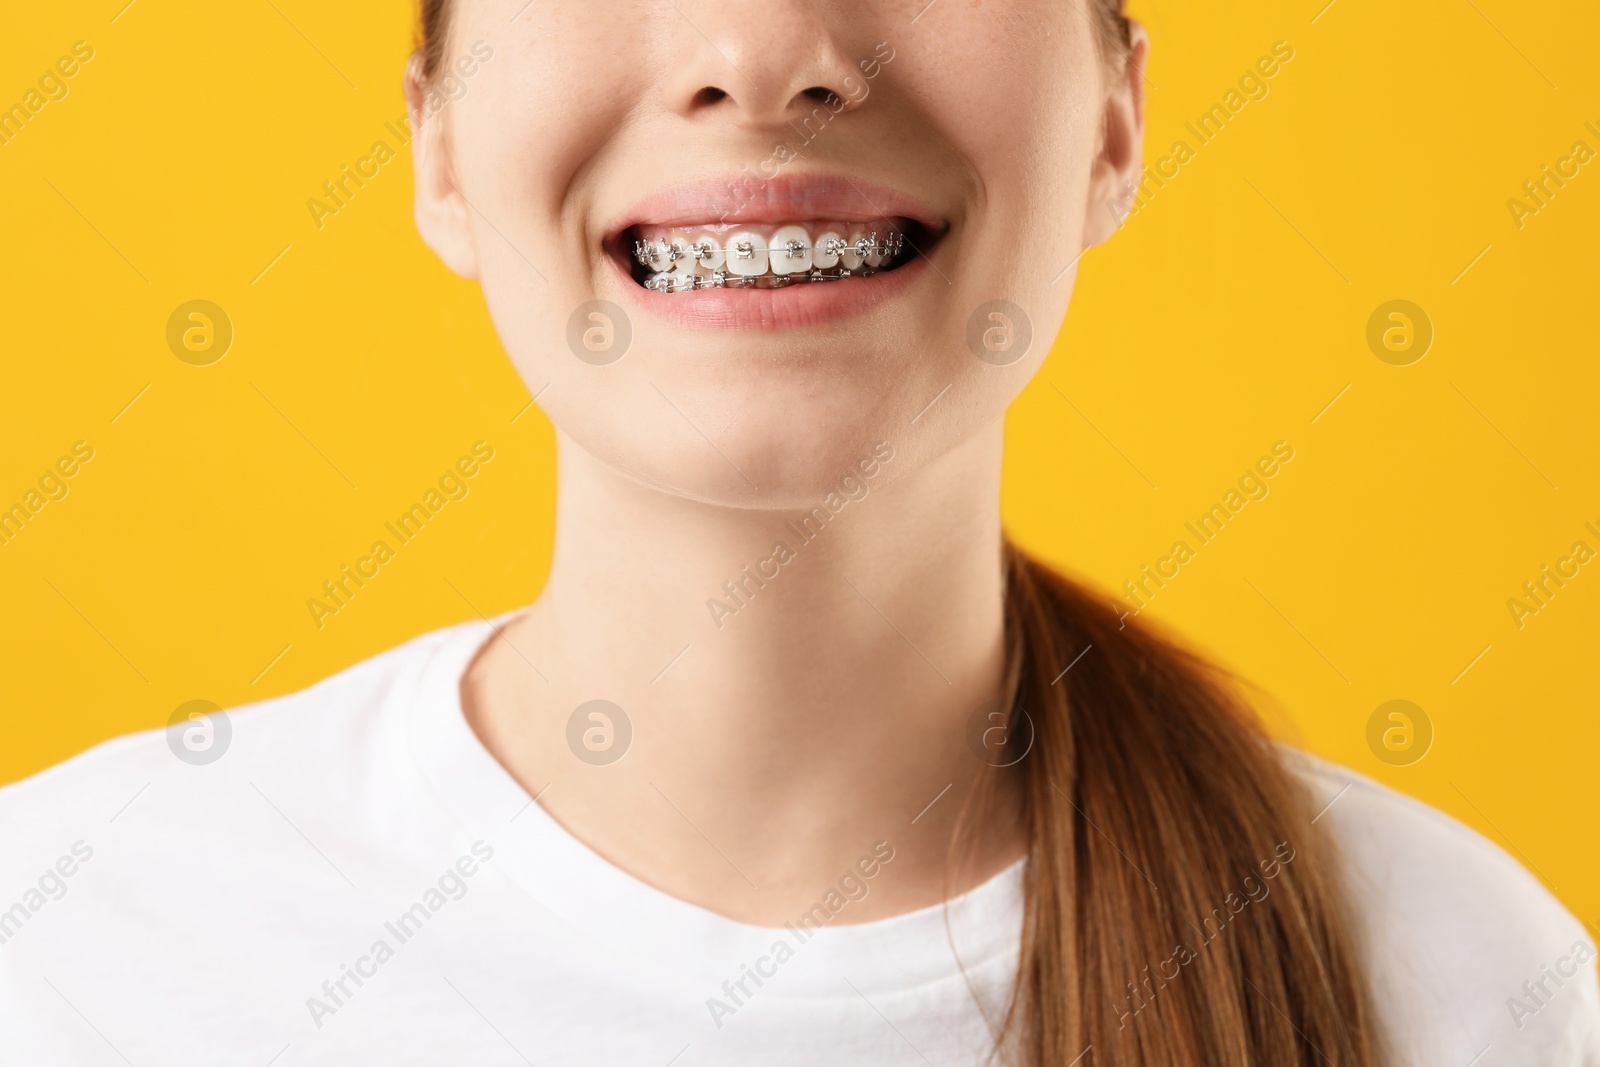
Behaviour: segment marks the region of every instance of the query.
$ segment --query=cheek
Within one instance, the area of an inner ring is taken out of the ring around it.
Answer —
[[[1065,171],[1087,171],[1100,121],[1101,71],[1092,31],[1079,13],[1083,4],[1027,3],[1027,18],[998,19],[988,13],[959,27],[960,49],[931,50],[903,47],[882,80],[911,97],[958,157],[972,167],[988,194],[990,209],[1010,202],[1004,195],[1024,190],[1048,195],[1057,191],[1041,184],[1042,178]],[[1060,204],[1054,200],[1025,202],[1032,214],[1049,215]]]
[[[551,283],[568,281],[588,267],[574,255],[588,244],[593,173],[615,165],[606,158],[635,101],[646,95],[635,53],[617,45],[617,31],[601,18],[601,4],[540,5],[529,7],[510,33],[492,17],[476,34],[495,41],[494,59],[480,66],[467,94],[448,108],[457,182],[472,205],[468,212],[478,247],[493,252],[497,243],[528,277]],[[498,15],[494,4],[481,4],[463,9],[481,15]],[[473,29],[458,30],[458,39],[473,39]]]
[[[599,296],[599,282],[611,269],[589,227],[594,221],[589,176],[606,153],[606,140],[625,118],[633,73],[626,69],[626,52],[597,46],[611,38],[597,27],[586,28],[580,5],[564,5],[561,12],[508,40],[496,36],[494,61],[481,66],[469,94],[450,108],[452,159],[478,264],[479,281],[497,332],[532,393],[554,382],[570,388],[574,375],[593,370],[568,349],[568,323],[579,308]],[[614,368],[601,368],[600,378],[611,383],[617,376]],[[522,22],[532,22],[541,5],[529,9]]]
[[[949,288],[951,324],[962,331],[985,304],[1002,299],[1023,310],[1034,337],[1026,366],[1050,346],[1064,316],[1082,246],[1091,175],[1102,115],[1099,55],[1076,5],[1028,5],[1028,18],[1016,25],[990,18],[962,27],[960,92],[950,92],[948,59],[905,46],[885,76],[926,110],[956,157],[968,163],[977,192],[975,213],[951,243],[950,252],[961,270]]]

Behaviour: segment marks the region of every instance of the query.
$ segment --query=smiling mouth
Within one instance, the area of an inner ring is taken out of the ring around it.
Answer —
[[[772,289],[819,282],[853,281],[896,270],[931,242],[925,227],[911,218],[888,216],[868,221],[844,222],[823,219],[779,224],[723,223],[669,227],[641,224],[627,228],[618,244],[629,255],[631,276],[643,289],[674,293],[708,289]]]

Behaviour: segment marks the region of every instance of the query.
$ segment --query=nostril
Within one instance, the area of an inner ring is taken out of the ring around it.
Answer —
[[[706,86],[699,90],[693,101],[698,105],[706,105],[718,103],[728,97],[728,92],[713,86]]]
[[[837,95],[833,90],[819,86],[814,86],[804,90],[803,95],[819,103],[830,104]]]

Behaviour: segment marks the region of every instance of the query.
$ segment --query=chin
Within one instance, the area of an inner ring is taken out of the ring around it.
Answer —
[[[903,459],[912,454],[889,394],[865,383],[835,382],[798,386],[784,382],[747,383],[745,387],[698,390],[680,380],[646,384],[634,403],[614,409],[619,417],[594,419],[595,407],[579,403],[571,413],[552,397],[546,411],[564,437],[597,461],[640,484],[707,505],[758,510],[809,509],[852,476],[876,487],[908,465]]]

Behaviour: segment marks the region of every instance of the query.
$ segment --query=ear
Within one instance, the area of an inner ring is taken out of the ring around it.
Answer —
[[[415,220],[423,240],[452,271],[465,278],[477,278],[478,266],[468,205],[456,186],[452,166],[447,111],[428,104],[430,95],[437,101],[424,78],[421,54],[413,54],[405,71],[405,91],[413,132],[411,143],[415,177]]]
[[[1148,34],[1140,23],[1132,22],[1130,26],[1130,44],[1119,77],[1108,87],[1105,95],[1101,145],[1092,168],[1083,237],[1085,249],[1110,239],[1129,211],[1137,191],[1141,169],[1145,114],[1144,75],[1149,46]]]

